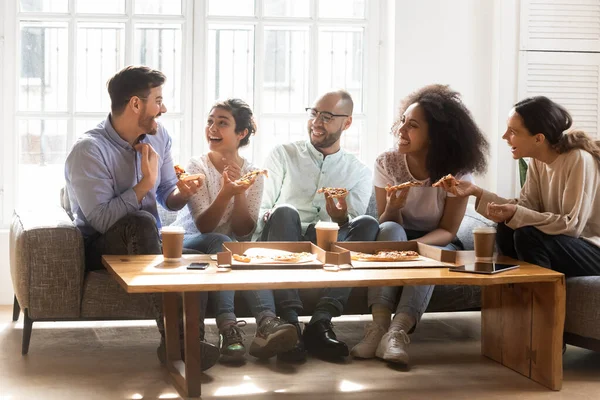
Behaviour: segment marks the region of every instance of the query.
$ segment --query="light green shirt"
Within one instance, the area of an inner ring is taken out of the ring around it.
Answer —
[[[299,212],[303,233],[310,224],[320,221],[332,221],[326,210],[325,195],[316,192],[321,187],[347,188],[349,192],[346,201],[348,205],[348,214],[350,219],[363,215],[366,211],[373,188],[372,175],[369,169],[353,155],[348,153],[341,149],[334,154],[325,157],[309,141],[305,140],[276,146],[266,160],[264,165],[270,174],[266,180],[254,240],[259,238],[264,226],[263,215],[277,205],[286,204],[294,206]]]

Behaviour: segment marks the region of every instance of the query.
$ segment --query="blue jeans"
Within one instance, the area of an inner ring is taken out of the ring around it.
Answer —
[[[258,324],[265,317],[275,317],[275,306],[272,290],[259,290],[257,291],[243,291],[244,299],[248,304]],[[208,254],[214,254],[222,251],[222,244],[233,240],[226,235],[217,233],[199,233],[192,235],[186,235],[184,242],[184,247],[202,252]],[[209,296],[214,305],[217,326],[221,329],[227,322],[236,322],[236,317],[234,310],[234,303],[235,291],[219,291],[215,292],[210,292]]]
[[[280,205],[272,211],[261,235],[261,241],[310,241],[316,244],[316,232],[313,224],[309,225],[303,236],[300,217],[296,208],[290,205]],[[332,317],[341,315],[346,304],[352,288],[323,288],[321,292],[321,296],[312,319],[320,319],[331,320]],[[356,218],[340,227],[338,234],[338,241],[374,241],[379,230],[379,225],[376,219],[370,216],[364,215]],[[276,302],[282,318],[290,322],[298,322],[298,313],[302,311],[303,306],[297,289],[274,290]]]
[[[184,238],[183,247],[186,248],[195,250],[205,254],[215,254],[222,251],[222,244],[226,242],[231,242],[232,240],[226,235],[218,233],[196,233],[198,234],[186,235]]]
[[[407,286],[403,287],[399,303],[395,309],[395,314],[404,313],[413,316],[418,323],[426,309],[433,293],[434,285],[422,285],[418,286]],[[423,236],[428,233],[423,231],[405,230],[399,223],[388,221],[380,224],[380,232],[376,241],[402,241],[413,240]],[[369,287],[368,292],[368,304],[370,308],[375,304],[382,304],[386,306],[393,312],[400,287]],[[439,248],[454,251],[458,249],[453,243]]]

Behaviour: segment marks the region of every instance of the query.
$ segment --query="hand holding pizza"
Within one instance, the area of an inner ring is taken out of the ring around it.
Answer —
[[[501,223],[509,221],[513,217],[516,212],[517,206],[514,204],[502,204],[488,203],[486,211],[488,218],[497,223]]]
[[[178,180],[177,187],[184,199],[189,200],[197,191],[198,193],[199,188],[203,185],[205,177],[203,174],[202,176],[192,180]]]
[[[467,197],[473,195],[479,198],[482,190],[471,182],[462,180],[457,180],[455,178],[453,182],[448,181],[444,181],[438,186],[447,192],[452,194],[458,197]]]
[[[326,203],[326,210],[328,214],[334,222],[340,223],[344,223],[348,221],[348,207],[344,196],[340,197],[336,197],[331,194],[327,192],[324,192]],[[337,204],[334,199],[334,198],[337,198]]]
[[[220,193],[224,196],[228,198],[244,193],[254,182],[256,178],[251,179],[246,181],[235,180],[231,179],[228,171],[224,171],[222,175],[223,180],[223,184]]]
[[[386,199],[387,197],[386,209],[393,211],[399,210],[405,206],[406,202],[410,189],[410,187],[398,188],[392,187],[390,186],[386,188]]]

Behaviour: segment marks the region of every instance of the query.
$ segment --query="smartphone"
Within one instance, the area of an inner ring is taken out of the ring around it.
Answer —
[[[193,262],[187,266],[187,269],[192,270],[205,270],[209,265],[209,263],[205,262]]]
[[[517,268],[520,266],[518,265],[510,264],[506,264],[491,262],[476,262],[473,264],[468,264],[463,266],[453,267],[449,268],[450,271],[459,272],[475,273],[486,274],[493,274]]]

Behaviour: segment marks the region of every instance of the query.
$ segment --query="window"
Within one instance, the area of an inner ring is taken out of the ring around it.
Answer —
[[[75,140],[106,117],[111,107],[105,83],[117,71],[129,64],[143,64],[163,71],[168,79],[163,91],[168,112],[160,118],[173,138],[173,156],[176,161],[184,163],[193,155],[205,152],[204,121],[211,105],[218,99],[237,96],[248,102],[254,110],[259,130],[243,154],[259,166],[272,147],[277,144],[306,138],[306,119],[304,110],[319,94],[330,88],[346,88],[355,100],[354,124],[342,137],[345,149],[359,156],[369,165],[372,160],[365,159],[369,140],[363,136],[370,110],[375,110],[376,100],[367,101],[367,70],[376,71],[376,57],[367,58],[368,38],[379,33],[379,27],[371,28],[378,9],[376,3],[363,0],[105,0],[7,0],[6,10],[16,16],[14,26],[4,26],[10,44],[4,51],[16,55],[14,68],[4,69],[4,87],[11,86],[12,100],[7,112],[11,123],[2,122],[15,133],[5,141],[14,151],[5,163],[13,166],[11,173],[1,177],[13,195],[3,213],[5,225],[15,203],[22,207],[37,206],[41,197],[47,203],[58,204],[60,188],[64,185],[64,160]],[[30,181],[34,176],[36,184],[23,184]]]
[[[332,88],[344,88],[350,92],[355,102],[353,125],[343,136],[343,145],[346,150],[366,159],[363,139],[368,113],[366,106],[365,44],[369,29],[369,13],[373,14],[365,0],[257,0],[252,8],[249,0],[208,0],[207,14],[196,15],[207,23],[206,75],[197,78],[207,82],[202,115],[206,114],[215,100],[236,96],[247,101],[255,112],[258,122],[258,134],[252,139],[249,148],[243,150],[243,154],[259,164],[274,145],[306,138],[306,119],[304,111],[320,93]],[[195,133],[203,129],[199,122],[194,128]],[[204,140],[196,147],[202,150]]]
[[[145,1],[117,0],[105,0],[101,2],[82,0],[21,0],[17,12],[17,30],[19,73],[16,90],[17,102],[15,113],[16,145],[16,182],[31,182],[31,177],[35,177],[35,185],[18,183],[16,201],[19,206],[36,205],[42,195],[49,202],[58,204],[58,194],[64,183],[64,163],[69,150],[78,136],[92,128],[105,118],[110,109],[110,102],[105,83],[114,73],[129,64],[143,64],[162,70],[169,77],[164,89],[165,101],[169,108],[162,121],[173,137],[175,144],[173,154],[178,158],[181,145],[181,132],[185,124],[183,114],[183,98],[186,85],[183,66],[187,38],[184,32],[192,18],[184,16],[182,2],[162,0]]]

